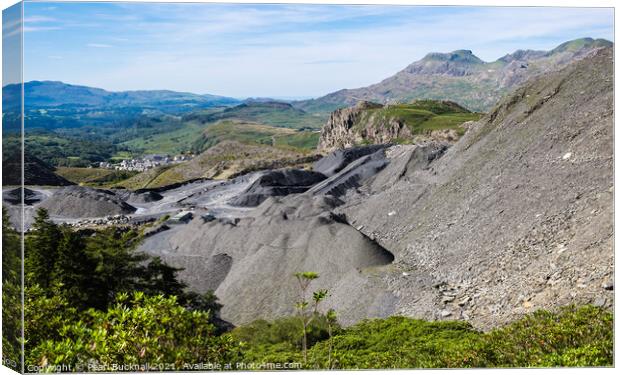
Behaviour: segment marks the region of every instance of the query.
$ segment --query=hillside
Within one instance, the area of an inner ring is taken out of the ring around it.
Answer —
[[[540,308],[552,308],[573,303],[593,303],[600,306],[613,306],[613,50],[608,48],[552,74],[533,79],[506,98],[441,157],[422,170],[411,170],[415,159],[405,146],[395,150],[392,162],[368,186],[358,200],[353,200],[342,211],[351,222],[395,254],[397,267],[404,273],[385,277],[385,281],[398,298],[394,313],[427,318],[467,319],[482,327],[495,326]],[[429,275],[431,283],[420,283],[421,277],[415,275]]]
[[[321,127],[323,121],[322,117],[310,114],[300,109],[294,108],[291,104],[282,102],[272,101],[249,101],[236,106],[227,108],[220,111],[214,112],[196,112],[184,116],[184,120],[189,121],[197,121],[201,123],[207,123],[230,119],[260,123],[278,127],[302,129],[317,129]]]
[[[90,186],[108,186],[136,175],[139,172],[131,171],[119,171],[111,169],[92,168],[70,167],[57,167],[55,173],[58,175],[75,184]]]
[[[193,143],[192,150],[195,152],[201,152],[219,143],[227,140],[236,141],[243,143],[253,143],[281,147],[288,147],[303,150],[311,150],[315,148],[318,142],[319,134],[317,131],[299,131],[288,128],[282,128],[265,125],[259,123],[245,122],[237,120],[225,120],[209,126],[204,131],[202,135]]]
[[[361,88],[340,90],[316,99],[296,102],[295,106],[310,112],[330,112],[336,109],[351,106],[361,100],[381,103],[409,101],[413,99],[433,99],[454,101],[474,111],[486,112],[503,96],[533,76],[557,70],[576,60],[581,59],[596,49],[612,46],[611,42],[601,39],[582,38],[564,43],[550,51],[518,50],[493,62],[484,62],[468,50],[460,50],[449,53],[430,53],[419,61],[413,63],[394,75],[376,84]]]
[[[159,187],[194,179],[205,178],[223,179],[258,170],[280,168],[294,166],[304,166],[316,160],[316,156],[288,148],[275,147],[253,143],[242,143],[230,140],[224,140],[199,155],[190,161],[176,165],[148,170],[122,182],[116,185],[131,189],[150,188]]]
[[[323,152],[365,144],[406,143],[413,143],[425,140],[442,140],[454,142],[466,131],[461,125],[468,121],[478,120],[481,115],[470,111],[453,102],[429,100],[418,100],[410,103],[385,105],[367,102],[359,102],[354,107],[336,110],[331,115],[321,132],[318,149]]]
[[[118,132],[132,127],[148,116],[160,120],[168,115],[176,116],[196,110],[234,105],[240,103],[237,99],[212,95],[202,95],[164,90],[111,92],[98,88],[68,84],[55,81],[32,81],[24,83],[24,125],[26,129],[50,130],[63,129],[75,130],[87,127],[93,127],[83,133],[90,137],[97,136],[104,138],[107,131]],[[18,131],[21,126],[20,117],[14,114],[20,110],[21,85],[11,84],[3,87],[4,131]]]
[[[54,168],[48,165],[41,160],[27,153],[24,156],[23,171],[24,175],[23,184],[28,185],[57,186],[63,186],[72,185],[73,183],[55,173]],[[3,158],[2,167],[2,182],[3,186],[14,185],[22,185],[22,159],[20,153],[13,153]]]

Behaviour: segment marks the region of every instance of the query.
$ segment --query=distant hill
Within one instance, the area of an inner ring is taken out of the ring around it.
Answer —
[[[323,124],[325,118],[307,113],[303,110],[293,107],[290,103],[270,100],[250,100],[236,106],[227,108],[222,111],[216,112],[211,111],[199,112],[195,112],[184,116],[184,120],[189,121],[195,120],[204,123],[212,122],[220,120],[234,119],[262,123],[277,127],[319,129]]]
[[[465,122],[478,120],[482,114],[472,112],[454,102],[431,100],[419,100],[409,103],[384,105],[370,102],[359,102],[356,106],[337,110],[332,113],[326,124],[322,129],[318,149],[323,152],[366,144],[405,143],[419,142],[425,140],[438,140],[450,142],[455,142],[466,130],[460,126]]]
[[[350,106],[361,100],[382,103],[409,101],[413,99],[428,99],[451,100],[475,111],[487,111],[503,96],[531,77],[539,74],[558,70],[573,61],[580,59],[601,48],[613,46],[612,42],[603,39],[581,38],[564,43],[550,51],[518,50],[493,62],[484,62],[468,50],[459,50],[448,53],[430,53],[420,60],[411,64],[396,74],[376,84],[366,87],[340,90],[316,99],[294,102],[295,107],[311,112],[330,112],[336,109]]]
[[[224,141],[237,141],[243,143],[249,143],[304,150],[311,150],[316,148],[319,138],[319,131],[301,131],[288,128],[275,127],[256,123],[247,122],[236,120],[223,120],[206,128],[201,137],[195,141],[192,147],[192,151],[199,153],[215,145]]]
[[[55,81],[31,81],[24,84],[24,124],[26,128],[48,129],[75,128],[92,125],[97,127],[104,126],[108,127],[113,125],[123,127],[131,126],[139,116],[149,116],[178,115],[196,110],[234,105],[241,102],[236,99],[212,95],[202,95],[164,90],[111,92],[98,88],[68,84]],[[20,109],[21,84],[11,84],[3,87],[3,131],[15,131],[21,128],[21,119],[17,114]]]
[[[113,92],[91,87],[69,84],[57,81],[31,81],[24,84],[25,109],[37,109],[55,107],[68,107],[72,106],[99,107],[132,106],[152,107],[158,109],[184,107],[188,109],[195,107],[209,107],[239,104],[239,100],[227,97],[212,95],[201,95],[183,92],[178,92],[167,90],[146,90]],[[19,100],[21,85],[17,84],[12,84],[3,87],[3,106],[11,110]]]

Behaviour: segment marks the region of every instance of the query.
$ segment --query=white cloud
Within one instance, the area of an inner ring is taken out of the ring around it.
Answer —
[[[48,77],[117,90],[161,88],[236,96],[297,96],[320,95],[342,88],[354,88],[378,82],[432,51],[444,52],[460,49],[470,49],[483,60],[491,61],[517,49],[549,49],[569,39],[588,36],[612,38],[613,12],[608,9],[568,8],[455,8],[445,12],[418,12],[409,16],[411,8],[378,7],[270,6],[232,7],[227,5],[204,7],[199,4],[161,5],[150,4],[142,13],[129,6],[128,11],[133,11],[130,21],[95,29],[102,31],[100,41],[118,44],[102,69],[94,74],[86,56],[71,57],[75,64],[81,64],[82,76]],[[110,44],[88,43],[87,47],[110,48]]]
[[[25,32],[32,32],[45,31],[58,30],[62,29],[61,27],[57,26],[26,26],[26,24],[23,28],[24,33]]]
[[[94,43],[90,43],[86,44],[87,47],[98,48],[110,48],[114,46],[108,44]]]
[[[59,21],[55,18],[49,17],[47,16],[33,15],[32,16],[28,16],[24,17],[24,21],[26,24],[29,23],[38,23],[57,22]]]

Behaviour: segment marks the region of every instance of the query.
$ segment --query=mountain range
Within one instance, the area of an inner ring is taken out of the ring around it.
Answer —
[[[557,70],[576,60],[580,59],[601,48],[612,46],[612,42],[602,39],[582,38],[566,42],[549,51],[519,50],[504,56],[493,62],[486,62],[477,57],[469,50],[459,50],[448,53],[429,53],[422,59],[411,64],[396,74],[368,87],[340,90],[315,99],[295,102],[294,105],[309,112],[330,112],[336,109],[351,106],[362,100],[383,103],[410,101],[414,99],[433,99],[454,101],[474,111],[486,112],[494,106],[500,98],[533,76]]]
[[[239,100],[228,97],[207,94],[203,95],[165,90],[146,90],[111,92],[103,89],[84,86],[67,84],[59,81],[29,81],[24,84],[25,110],[58,107],[104,107],[137,106],[158,109],[176,109],[181,111],[198,108],[239,104]],[[21,93],[21,84],[11,84],[3,87],[3,108],[11,110],[19,106],[19,97]]]

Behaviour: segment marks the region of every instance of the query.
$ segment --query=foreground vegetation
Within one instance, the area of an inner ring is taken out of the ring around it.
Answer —
[[[383,368],[536,367],[575,366],[613,366],[613,313],[594,306],[566,307],[556,312],[538,311],[504,327],[484,333],[461,321],[425,321],[402,317],[366,320],[350,327],[338,326],[335,311],[322,309],[322,301],[329,298],[329,291],[312,289],[316,273],[304,272],[291,275],[291,283],[299,284],[299,299],[291,302],[297,310],[296,315],[271,321],[260,320],[233,329],[218,318],[219,305],[211,292],[201,296],[191,292],[177,278],[178,270],[134,250],[141,239],[138,231],[116,229],[75,231],[52,223],[44,210],[39,210],[32,231],[26,236],[25,353],[27,371],[107,371],[239,369],[239,364],[255,364],[254,368],[358,369]],[[6,358],[19,358],[19,292],[17,271],[19,267],[19,236],[8,224],[8,217],[3,213],[3,317],[4,321],[3,354]]]

